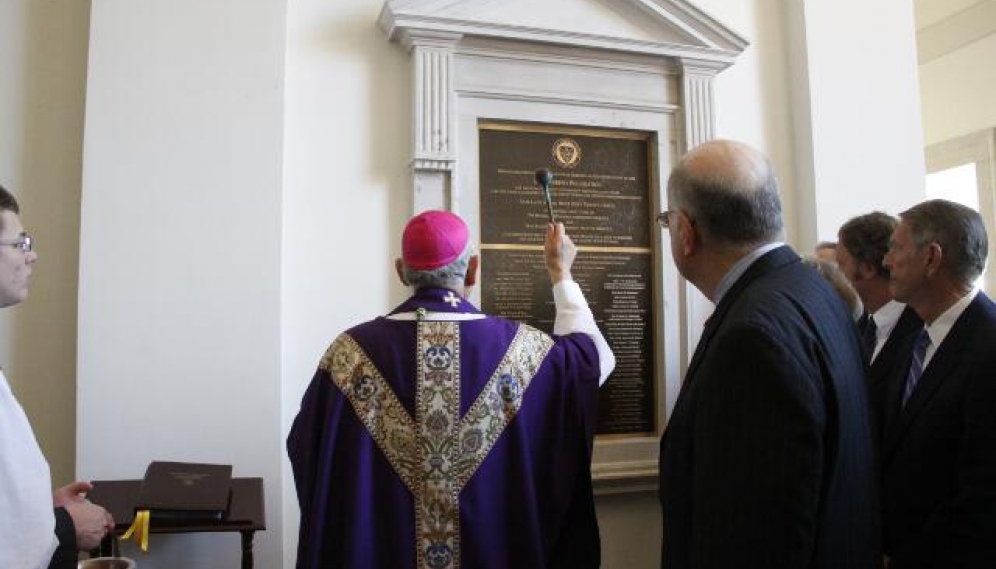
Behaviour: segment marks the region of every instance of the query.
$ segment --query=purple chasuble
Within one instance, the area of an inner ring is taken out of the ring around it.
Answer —
[[[348,330],[331,345],[306,392],[287,441],[301,512],[297,567],[301,569],[467,569],[596,568],[600,565],[599,538],[591,489],[590,464],[595,425],[599,364],[594,342],[585,334],[551,336],[515,322],[491,316],[468,320],[444,321],[436,314],[425,320],[378,318]],[[475,307],[445,288],[420,290],[391,314],[422,312],[481,315]]]

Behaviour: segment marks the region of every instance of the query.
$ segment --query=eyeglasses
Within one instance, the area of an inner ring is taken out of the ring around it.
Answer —
[[[674,212],[671,210],[665,210],[657,215],[656,218],[657,223],[664,229],[669,229],[670,227],[669,215]]]
[[[0,241],[0,245],[7,246],[12,246],[17,248],[26,253],[32,252],[33,248],[33,240],[31,236],[26,233],[23,233],[12,241]]]
[[[670,216],[682,211],[677,209],[673,210],[668,209],[662,212],[657,215],[656,218],[657,223],[664,229],[670,229],[671,225]],[[687,212],[683,212],[688,221],[692,226],[696,225],[696,220],[690,216]]]

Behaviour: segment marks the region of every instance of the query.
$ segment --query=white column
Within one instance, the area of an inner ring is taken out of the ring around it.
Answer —
[[[795,134],[797,191],[799,198],[797,246],[807,252],[819,240],[836,238],[837,229],[849,218],[878,209],[893,214],[925,199],[925,173],[915,30],[912,2],[863,2],[859,0],[806,0],[787,3],[788,62],[792,71],[792,111]]]
[[[430,209],[454,209],[455,190],[453,186],[456,159],[455,120],[453,81],[453,68],[454,48],[461,36],[457,34],[420,32],[406,36],[404,42],[411,53],[413,70],[413,154],[411,165],[414,201],[414,212]]]
[[[684,147],[686,151],[716,137],[714,80],[717,73],[723,69],[723,65],[695,60],[681,60],[682,78],[682,103],[684,114]],[[704,320],[711,314],[713,306],[698,290],[681,278],[679,288],[685,313],[686,328],[683,340],[681,364],[683,377],[694,348],[702,333]],[[668,415],[673,405],[673,400],[669,399]]]
[[[264,478],[268,530],[255,534],[255,566],[278,569],[282,558],[282,462],[286,454],[281,428],[283,91],[286,20],[286,0],[202,2],[198,0],[98,1],[92,2],[84,138],[79,271],[77,431],[77,474],[84,479],[141,479],[151,459],[233,464],[235,476]],[[123,553],[140,558],[143,569],[238,567],[240,556],[237,534],[153,535],[149,555],[139,554],[132,544],[123,544]]]
[[[716,130],[715,121],[714,77],[722,67],[712,63],[692,60],[682,60],[682,98],[684,111],[685,131],[685,149],[689,150],[715,137]]]

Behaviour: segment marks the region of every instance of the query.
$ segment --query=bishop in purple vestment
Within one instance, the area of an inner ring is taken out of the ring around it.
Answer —
[[[560,224],[549,226],[544,249],[557,311],[553,336],[514,321],[481,313],[465,299],[476,280],[477,264],[463,220],[450,212],[430,211],[413,218],[405,228],[398,270],[401,280],[414,289],[414,295],[386,316],[359,325],[340,335],[328,348],[307,391],[287,441],[301,512],[297,567],[301,569],[465,569],[598,568],[600,561],[599,538],[591,487],[590,466],[598,388],[614,367],[614,358],[570,272],[576,250]]]

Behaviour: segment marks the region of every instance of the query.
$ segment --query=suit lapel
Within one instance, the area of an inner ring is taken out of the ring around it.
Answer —
[[[883,406],[883,424],[887,429],[895,424],[900,408],[901,394],[905,384],[906,374],[910,366],[912,355],[912,344],[919,330],[923,328],[923,322],[911,307],[906,307],[897,324],[868,374],[885,384],[880,386],[873,385],[871,389],[880,389],[881,398],[878,404]]]
[[[966,346],[971,342],[973,333],[981,313],[984,294],[980,292],[958,319],[932,357],[905,406],[901,406],[901,395],[909,365],[909,358],[904,368],[897,368],[887,404],[894,409],[892,425],[886,432],[885,455],[889,456],[920,413],[928,404],[938,389],[964,359],[962,356]]]
[[[786,246],[781,246],[763,255],[750,265],[744,273],[731,287],[723,297],[711,316],[706,321],[702,335],[697,345],[685,375],[675,406],[675,414],[692,383],[697,369],[701,364],[708,347],[727,314],[739,295],[754,281],[771,271],[777,268],[799,260],[798,256],[793,250]]]
[[[889,336],[871,367],[877,372],[888,372],[888,366],[893,365],[904,349],[911,349],[910,342],[923,325],[922,321],[912,308],[906,307],[902,313],[895,327],[891,332]]]

